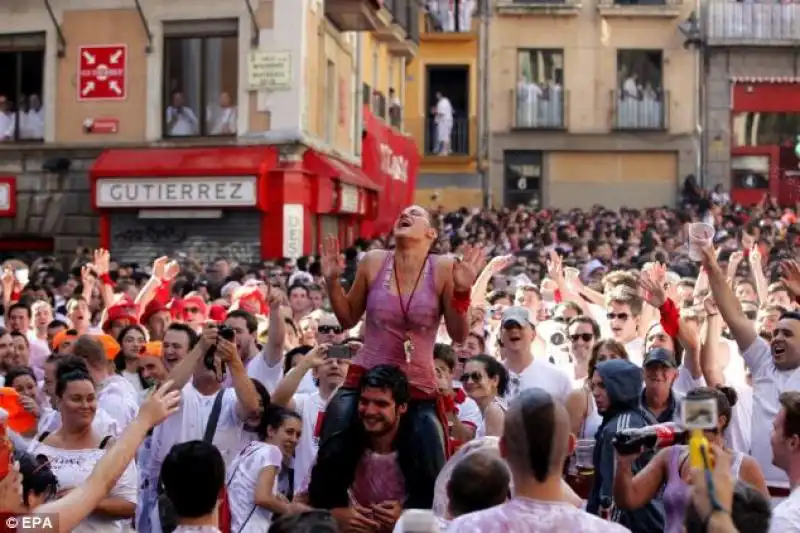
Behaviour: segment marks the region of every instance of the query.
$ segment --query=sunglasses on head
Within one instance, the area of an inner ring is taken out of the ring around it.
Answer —
[[[337,326],[322,325],[324,326],[318,326],[317,331],[323,334],[341,334],[343,330],[341,327]]]
[[[574,334],[569,336],[570,340],[573,342],[577,342],[579,339],[583,341],[588,343],[589,342],[593,339],[593,334],[591,333],[581,333],[579,334]]]
[[[471,381],[478,383],[483,379],[483,375],[479,372],[474,372],[470,373],[464,373],[459,380],[463,383],[467,383]]]
[[[610,321],[615,319],[619,319],[622,321],[627,321],[630,316],[628,313],[608,313],[606,318]]]

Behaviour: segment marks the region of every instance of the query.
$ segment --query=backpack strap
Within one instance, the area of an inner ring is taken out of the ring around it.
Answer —
[[[223,396],[225,389],[223,388],[216,395],[205,431],[203,441],[210,444],[213,440],[214,435],[215,435],[221,412]]]
[[[112,439],[112,435],[106,435],[102,440],[99,445],[99,449],[101,449],[101,450],[105,449],[107,445],[110,441]]]

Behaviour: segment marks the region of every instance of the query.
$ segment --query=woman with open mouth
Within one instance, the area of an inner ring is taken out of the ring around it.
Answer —
[[[358,382],[364,372],[380,364],[395,365],[406,374],[412,389],[411,402],[404,421],[411,427],[398,439],[404,439],[396,448],[414,450],[413,457],[400,458],[408,498],[405,503],[406,508],[431,508],[434,482],[446,459],[446,421],[441,407],[433,361],[433,350],[442,317],[452,342],[464,342],[469,332],[470,290],[485,262],[485,254],[482,249],[466,247],[461,260],[433,253],[438,238],[437,221],[424,207],[412,206],[402,211],[394,225],[393,236],[396,244],[393,250],[370,249],[360,260],[354,282],[348,293],[343,289],[339,279],[345,268],[337,239],[328,237],[322,255],[322,269],[333,310],[344,330],[353,328],[365,314],[364,342],[349,368],[347,379],[327,407],[316,465],[312,471],[309,493],[311,504],[317,508],[341,507],[347,500],[347,491],[337,458],[344,448],[361,445],[351,436],[359,396]]]

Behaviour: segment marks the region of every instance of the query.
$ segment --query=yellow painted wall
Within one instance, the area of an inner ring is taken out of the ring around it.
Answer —
[[[307,82],[307,94],[310,133],[323,142],[328,142],[328,123],[333,122],[329,143],[332,148],[344,154],[353,155],[355,151],[352,135],[355,112],[353,101],[353,73],[355,58],[353,40],[349,34],[340,32],[324,19],[324,11],[318,9],[315,13],[309,12],[305,32],[307,51],[307,60],[304,66]],[[333,78],[328,77],[328,61],[334,64]],[[329,100],[329,90],[332,90],[333,98]]]
[[[380,91],[388,100],[389,88],[393,88],[400,94],[400,90],[402,79],[400,74],[402,70],[401,65],[403,60],[389,52],[386,45],[378,41],[369,33],[363,33],[361,53],[362,61],[362,82],[367,84],[374,90]],[[375,54],[377,50],[377,63]]]
[[[693,132],[694,52],[685,49],[677,25],[689,15],[693,7],[691,2],[682,4],[684,12],[675,17],[650,18],[640,17],[613,17],[602,19],[598,15],[595,2],[583,2],[580,13],[575,16],[552,17],[543,15],[508,16],[500,15],[492,17],[490,52],[490,126],[492,131],[507,131],[513,122],[512,93],[517,83],[518,67],[517,50],[523,48],[564,49],[564,89],[567,94],[567,123],[570,133],[604,133],[609,131],[612,117],[612,103],[611,92],[617,85],[617,51],[621,49],[652,50],[663,50],[663,88],[669,92],[669,133],[685,134]]]

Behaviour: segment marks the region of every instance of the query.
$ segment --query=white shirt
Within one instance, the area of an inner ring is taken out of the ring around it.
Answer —
[[[23,114],[21,119],[20,134],[21,138],[28,139],[43,139],[44,135],[44,111],[41,107],[38,111],[32,109]]]
[[[293,396],[296,412],[300,414],[302,421],[302,430],[301,437],[296,447],[294,465],[294,478],[297,484],[297,492],[303,492],[307,489],[312,467],[315,461],[319,447],[319,437],[327,401],[322,398],[318,391],[311,394],[298,393]]]
[[[453,110],[452,105],[449,99],[443,96],[436,104],[436,111],[437,119],[453,119]]]
[[[0,141],[9,140],[13,140],[16,126],[16,114],[0,112]]]
[[[637,336],[637,337],[625,344],[625,348],[628,355],[629,361],[642,368],[644,357],[644,350],[645,344],[643,338]]]
[[[211,130],[211,135],[230,134],[235,134],[237,130],[237,111],[235,107],[231,106],[229,107],[216,109],[213,114],[214,120]]]
[[[549,393],[560,402],[565,403],[572,390],[572,384],[568,375],[549,362],[538,359],[535,360],[518,375],[509,370],[509,389],[505,397],[507,404],[511,402],[521,391],[532,388],[541,388]]]
[[[98,407],[103,409],[107,413],[116,421],[120,432],[124,431],[128,424],[135,418],[138,413],[139,399],[140,395],[129,381],[120,375],[114,374],[107,378],[100,384],[97,397]]]
[[[28,452],[34,455],[42,454],[48,458],[50,467],[58,480],[59,490],[75,488],[86,482],[95,465],[106,452],[104,449],[67,450],[53,447],[37,441],[32,442]],[[122,498],[132,503],[137,504],[137,475],[135,462],[131,461],[120,478],[111,490],[107,496]],[[124,521],[114,520],[91,514],[72,530],[73,533],[114,533],[123,531]]]
[[[257,505],[254,500],[256,487],[261,474],[267,467],[274,467],[276,471],[272,489],[272,495],[278,494],[278,478],[283,462],[283,455],[277,446],[261,442],[252,442],[235,458],[230,467],[230,475],[227,488],[229,504],[231,513],[231,531],[242,533],[263,533],[269,529],[272,519],[272,512]]]
[[[769,533],[800,533],[800,491],[796,488],[793,489],[788,498],[784,500],[773,509]]]
[[[256,356],[248,363],[247,368],[248,376],[258,381],[272,394],[284,376],[284,359],[272,366],[268,366],[266,359],[263,352]],[[303,377],[297,391],[299,393],[310,394],[317,391],[312,373],[308,372]]]
[[[199,133],[199,123],[197,118],[193,111],[187,106],[182,107],[180,114],[175,107],[170,106],[167,110],[166,119],[166,127],[170,127],[173,117],[177,115],[177,119],[169,131],[169,135],[178,136],[184,136],[195,135]]]
[[[119,436],[121,432],[118,425],[117,421],[102,409],[98,406],[92,424],[92,428],[95,433],[99,435],[111,435],[115,437]],[[52,433],[58,430],[62,424],[60,412],[51,408],[43,408],[38,424],[37,431],[39,435],[46,433]]]
[[[753,391],[752,434],[751,453],[763,471],[768,486],[788,488],[787,474],[773,465],[770,437],[774,420],[780,410],[779,396],[782,392],[790,390],[800,390],[800,369],[781,371],[775,368],[769,344],[760,337],[756,337],[755,341],[741,354],[752,373]]]

